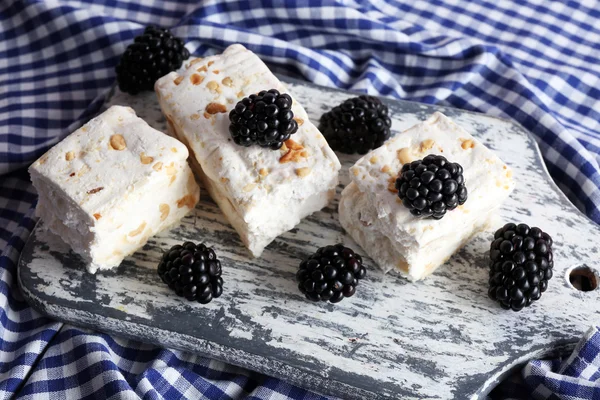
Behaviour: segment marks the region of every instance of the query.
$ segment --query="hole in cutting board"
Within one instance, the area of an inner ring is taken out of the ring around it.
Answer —
[[[571,270],[569,274],[569,280],[571,284],[575,289],[586,292],[595,290],[598,286],[598,277],[590,267],[584,265],[584,266],[577,267]]]

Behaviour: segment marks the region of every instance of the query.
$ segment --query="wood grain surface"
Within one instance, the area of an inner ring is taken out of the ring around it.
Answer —
[[[321,246],[341,242],[364,254],[343,231],[338,221],[337,204],[342,187],[349,182],[348,169],[359,157],[340,155],[343,167],[336,201],[269,245],[260,259],[252,259],[237,235],[204,190],[198,207],[177,227],[152,238],[146,246],[109,273],[90,275],[85,270],[81,259],[58,240],[43,232],[40,222],[27,243],[19,264],[19,281],[27,299],[38,309],[53,318],[123,336],[201,354],[278,377],[317,392],[349,399],[394,398],[420,399],[481,398],[503,375],[530,358],[568,350],[587,327],[599,321],[600,291],[582,292],[573,288],[567,276],[573,267],[588,266],[598,275],[600,229],[573,207],[552,182],[543,165],[536,144],[523,129],[511,122],[453,109],[385,99],[393,116],[393,130],[396,134],[439,110],[452,118],[493,150],[513,168],[517,187],[498,214],[496,227],[510,221],[539,226],[554,237],[555,275],[542,299],[520,313],[505,311],[487,297],[488,253],[492,232],[481,233],[432,276],[423,282],[409,283],[394,273],[383,275],[368,257],[364,258],[369,273],[353,297],[336,304],[307,302],[296,287],[295,274],[300,261]],[[212,245],[223,263],[224,296],[205,306],[180,299],[161,282],[155,270],[163,250],[186,239]],[[315,122],[323,112],[354,94],[286,80],[290,92],[304,105]],[[141,117],[160,130],[167,131],[153,93],[134,97],[117,92],[110,95],[107,104],[131,105]]]

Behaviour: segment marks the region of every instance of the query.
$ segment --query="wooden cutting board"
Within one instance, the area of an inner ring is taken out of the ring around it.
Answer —
[[[481,398],[509,371],[529,359],[568,350],[587,327],[599,321],[600,291],[576,291],[568,277],[574,267],[590,268],[594,275],[600,266],[600,228],[575,209],[550,180],[535,142],[519,125],[493,117],[447,108],[385,99],[392,112],[394,134],[440,110],[490,147],[513,168],[517,187],[500,211],[496,228],[511,220],[539,226],[554,237],[555,276],[540,301],[519,313],[504,311],[487,297],[488,252],[492,231],[478,235],[427,281],[410,283],[393,273],[384,276],[367,256],[368,277],[359,284],[356,295],[335,305],[307,302],[297,289],[294,276],[300,260],[324,245],[342,242],[364,254],[344,232],[338,223],[337,206],[341,189],[349,182],[347,170],[360,157],[340,155],[343,168],[337,197],[330,206],[308,218],[268,246],[260,259],[252,259],[227,221],[204,190],[198,207],[176,228],[152,238],[143,249],[125,260],[116,271],[94,275],[87,274],[80,258],[59,241],[42,232],[40,222],[27,243],[19,264],[19,281],[26,298],[37,309],[55,319],[167,347],[189,351],[274,376],[320,393],[351,399],[392,398],[422,399]],[[187,239],[212,245],[223,263],[224,296],[205,306],[178,298],[161,282],[155,270],[162,251]],[[285,79],[291,92],[306,108],[314,122],[322,113],[354,94]],[[117,92],[110,95],[106,104],[131,105],[142,118],[161,131],[167,130],[153,93],[134,97]]]

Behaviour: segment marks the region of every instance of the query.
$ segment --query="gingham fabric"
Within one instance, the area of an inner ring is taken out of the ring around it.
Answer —
[[[188,50],[197,55],[219,52],[228,44],[240,42],[259,55],[278,72],[299,76],[315,83],[411,100],[448,105],[513,119],[530,131],[539,143],[552,176],[569,198],[593,220],[600,223],[600,88],[600,3],[596,1],[544,0],[301,0],[284,2],[279,0],[164,0],[106,0],[70,1],[0,0],[0,252],[0,397],[51,398],[149,398],[316,399],[322,397],[273,379],[202,358],[90,332],[43,318],[24,303],[15,281],[17,257],[35,222],[30,209],[36,198],[23,168],[96,111],[103,93],[114,83],[114,67],[128,43],[149,23],[172,28],[175,34],[186,39]],[[587,335],[570,360],[533,361],[521,372],[522,381],[504,384],[491,396],[496,398],[577,399],[600,398],[598,390],[598,332]]]

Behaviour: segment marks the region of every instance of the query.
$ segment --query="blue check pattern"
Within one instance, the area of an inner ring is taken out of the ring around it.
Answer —
[[[549,171],[568,198],[594,221],[600,223],[600,7],[599,1],[502,0],[259,0],[102,0],[8,0],[0,3],[0,228],[0,398],[113,398],[296,399],[309,400],[326,398],[277,380],[209,359],[91,332],[44,318],[24,303],[16,283],[16,261],[35,221],[31,213],[36,197],[24,168],[96,111],[104,94],[114,82],[114,67],[127,45],[148,23],[172,28],[175,34],[186,39],[188,49],[196,56],[218,52],[231,43],[241,43],[261,56],[275,71],[304,78],[318,84],[423,102],[447,105],[512,119],[530,131],[540,145]],[[570,358],[532,362],[489,395],[493,399],[600,399],[600,334],[595,327],[586,334]]]

